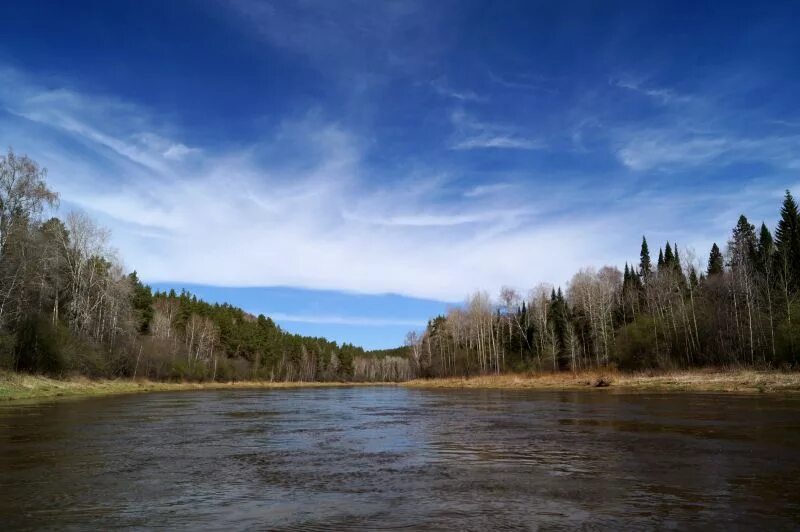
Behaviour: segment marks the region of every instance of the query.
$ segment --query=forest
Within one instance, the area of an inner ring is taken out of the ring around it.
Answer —
[[[701,367],[740,367],[792,369],[800,364],[800,222],[797,203],[787,189],[774,233],[762,222],[758,230],[743,214],[739,217],[723,250],[714,242],[705,264],[695,260],[691,251],[681,253],[677,244],[668,242],[658,249],[655,263],[645,236],[642,240],[638,263],[625,264],[622,271],[616,266],[583,269],[574,274],[565,290],[541,283],[524,296],[511,288],[502,288],[496,302],[485,292],[473,294],[465,303],[430,321],[423,334],[409,333],[407,340],[414,368],[423,376],[452,376],[524,371],[575,371],[612,366],[623,370],[670,369]]]
[[[186,292],[155,292],[139,280],[136,272],[125,272],[119,258],[109,245],[109,233],[83,213],[69,213],[63,220],[54,217],[43,219],[44,212],[58,205],[58,194],[47,185],[45,170],[27,156],[19,156],[11,150],[0,158],[0,369],[63,376],[79,374],[92,378],[147,378],[155,380],[223,380],[332,381],[406,380],[412,376],[408,358],[391,353],[366,353],[362,348],[347,344],[339,345],[325,339],[289,334],[264,315],[254,316],[232,305],[207,303]]]
[[[774,234],[763,222],[758,229],[742,214],[722,250],[715,242],[703,264],[673,242],[659,247],[655,261],[643,237],[638,262],[619,267],[585,268],[576,273],[564,289],[541,283],[525,295],[504,287],[495,301],[482,291],[430,321],[423,332],[410,332],[403,347],[369,353],[358,346],[287,333],[265,315],[254,316],[231,305],[205,302],[185,291],[154,292],[134,272],[126,272],[109,244],[110,234],[83,213],[69,213],[62,219],[43,215],[58,205],[58,194],[47,185],[45,170],[29,158],[9,151],[0,158],[0,369],[63,376],[78,374],[93,378],[146,378],[154,380],[401,381],[417,377],[460,376],[525,371],[572,371],[613,366],[623,370],[717,367],[796,368],[800,362],[800,220],[795,200],[787,189]]]

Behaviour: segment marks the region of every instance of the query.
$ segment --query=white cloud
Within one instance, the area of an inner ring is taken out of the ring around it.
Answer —
[[[443,38],[442,23],[447,15],[444,3],[407,0],[400,2],[377,2],[370,0],[342,0],[335,2],[320,0],[305,0],[298,2],[263,0],[230,0],[222,4],[226,11],[233,13],[239,23],[272,45],[289,51],[307,60],[320,70],[344,78],[352,87],[355,75],[363,78],[364,67],[369,64],[370,77],[414,71],[432,63],[443,47],[440,43]]]
[[[507,149],[538,150],[546,148],[546,143],[540,140],[504,135],[493,135],[489,134],[468,137],[455,142],[451,147],[456,150],[464,150],[490,148]]]
[[[154,172],[168,172],[170,162],[178,162],[191,154],[198,154],[199,150],[148,131],[153,125],[145,110],[114,98],[93,96],[88,98],[76,92],[64,89],[43,90],[31,84],[16,72],[8,69],[0,69],[0,78],[6,83],[0,93],[0,100],[10,114],[73,138],[95,149],[101,148],[106,152],[110,151],[126,160]],[[106,120],[109,116],[113,117],[113,122]]]
[[[380,318],[353,316],[289,314],[278,312],[270,312],[269,315],[273,320],[294,323],[329,324],[362,326],[373,327],[400,326],[412,328],[413,327],[423,327],[428,323],[424,320],[416,320],[392,318]]]
[[[730,149],[730,142],[723,138],[670,138],[657,135],[649,136],[640,135],[632,140],[618,151],[618,156],[624,165],[634,170],[645,170],[657,167],[673,165],[685,165],[690,166],[705,163],[718,157]]]
[[[451,114],[451,121],[455,130],[454,138],[451,144],[451,149],[458,150],[489,149],[505,149],[538,150],[547,148],[547,143],[540,139],[529,137],[519,132],[516,128],[511,126],[480,121],[459,109]]]
[[[168,147],[163,153],[163,157],[170,160],[176,161],[180,161],[189,155],[197,153],[199,150],[187,147],[187,146],[181,143],[176,143]]]
[[[643,81],[630,78],[610,81],[611,85],[649,98],[664,106],[669,106],[669,112],[651,117],[643,127],[630,126],[619,128],[610,127],[608,132],[612,145],[616,146],[616,156],[622,164],[631,169],[640,172],[656,170],[661,171],[684,170],[689,168],[723,166],[735,162],[753,162],[769,165],[778,170],[795,170],[800,168],[800,136],[794,131],[774,127],[780,121],[769,120],[770,127],[764,127],[764,117],[755,109],[732,109],[719,94],[710,91],[700,95],[681,94],[671,88],[655,87]]]
[[[190,148],[180,165],[163,155],[180,143],[169,124],[160,123],[146,110],[118,101],[64,91],[44,91],[30,85],[8,82],[0,95],[3,105],[17,110],[14,121],[0,124],[2,141],[48,165],[51,179],[67,205],[77,205],[98,217],[113,230],[113,242],[129,265],[150,281],[237,286],[287,286],[372,293],[391,293],[452,301],[477,288],[496,292],[504,284],[524,289],[544,280],[562,284],[582,265],[618,264],[635,257],[642,232],[669,237],[705,249],[704,240],[688,238],[698,232],[687,220],[696,220],[698,207],[680,200],[668,205],[668,197],[622,199],[603,182],[591,191],[554,175],[552,184],[485,183],[458,188],[440,169],[421,169],[403,180],[390,179],[368,165],[365,144],[341,127],[309,116],[286,122],[280,130],[243,149],[221,153],[207,147]],[[676,158],[660,151],[665,141],[655,134],[650,143],[629,141],[624,156],[632,168],[648,168]],[[495,128],[461,115],[453,118],[465,133]],[[271,158],[284,146],[293,146],[292,153],[303,153],[303,165]],[[682,160],[696,159],[715,145],[684,149]]]
[[[455,90],[450,87],[442,77],[431,82],[431,86],[438,95],[464,102],[481,102],[486,100],[474,92],[469,90]]]
[[[72,158],[69,146],[44,146],[36,140],[19,147],[49,166],[51,181],[61,190],[64,204],[82,207],[113,229],[113,242],[127,262],[147,280],[237,286],[290,286],[407,295],[458,301],[466,291],[516,283],[524,286],[539,278],[561,279],[568,268],[582,263],[574,250],[597,250],[577,225],[523,227],[536,210],[526,201],[485,195],[445,197],[453,193],[447,179],[432,173],[388,183],[365,170],[360,142],[339,127],[305,118],[285,125],[275,138],[298,147],[314,163],[290,171],[280,164],[264,164],[259,150],[274,141],[268,139],[243,151],[224,153],[200,152],[192,166],[169,164],[160,157],[167,140],[151,118],[120,125],[127,115],[114,105],[107,105],[78,128],[64,128],[63,124],[77,122],[83,105],[65,106],[60,120],[45,120],[41,117],[20,119],[19,132],[30,122],[83,142],[90,152],[79,158]],[[125,176],[114,175],[115,185],[109,186],[109,167],[122,168]],[[560,257],[565,262],[540,261],[543,251]],[[78,103],[90,100],[72,93]],[[79,182],[69,178],[80,172]]]
[[[493,183],[492,184],[482,185],[478,185],[468,190],[463,193],[464,197],[472,198],[497,194],[506,191],[514,186],[512,183]]]
[[[800,136],[766,137],[754,138],[727,136],[721,132],[716,135],[707,133],[693,133],[682,128],[666,128],[661,130],[642,131],[632,132],[617,153],[618,158],[625,166],[638,171],[674,167],[692,167],[715,162],[726,164],[735,161],[754,161],[765,162],[791,169],[800,168]]]
[[[139,143],[168,160],[177,162],[181,161],[188,156],[201,154],[201,150],[189,147],[182,143],[166,138],[154,133],[141,133],[133,136],[132,140]]]
[[[618,87],[632,91],[649,97],[664,105],[669,104],[686,104],[695,101],[695,97],[685,94],[681,94],[670,88],[656,87],[646,87],[643,82],[626,79],[621,80],[611,80],[612,84]]]

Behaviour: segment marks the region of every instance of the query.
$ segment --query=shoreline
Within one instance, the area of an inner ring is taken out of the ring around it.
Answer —
[[[117,379],[101,379],[95,380],[84,377],[60,379],[37,375],[21,374],[10,372],[0,372],[0,405],[29,400],[55,400],[65,398],[94,397],[153,392],[250,389],[310,388],[397,385],[397,383],[331,382],[308,382],[304,381],[288,382],[253,381],[219,382],[165,382],[145,380]]]
[[[782,393],[787,394],[800,393],[800,372],[785,372],[774,370],[712,369],[697,369],[695,370],[632,372],[620,372],[615,370],[532,374],[510,374],[492,375],[463,378],[419,379],[401,383],[405,386],[417,388],[446,389],[493,389],[557,391],[588,391],[628,393],[667,392],[681,393],[702,392],[750,394],[771,393]]]
[[[778,394],[800,393],[800,372],[762,371],[734,369],[698,369],[698,370],[626,373],[611,370],[568,373],[516,374],[420,379],[403,382],[281,382],[257,381],[219,382],[162,382],[143,380],[94,380],[83,377],[62,379],[0,371],[0,404],[29,400],[53,400],[72,397],[92,397],[135,393],[204,390],[309,388],[369,386],[397,386],[420,389],[492,389],[550,391],[593,391],[601,393],[698,392],[753,394],[765,393]]]

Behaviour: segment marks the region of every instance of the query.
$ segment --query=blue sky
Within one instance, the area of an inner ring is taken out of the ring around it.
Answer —
[[[800,5],[796,2],[524,2],[324,0],[154,2],[27,2],[2,3],[4,30],[0,48],[0,142],[43,163],[62,198],[60,210],[83,209],[112,230],[112,242],[127,267],[158,286],[188,287],[202,296],[273,315],[286,329],[379,348],[402,344],[404,333],[476,289],[497,293],[504,284],[524,291],[541,281],[565,285],[577,268],[635,261],[642,233],[653,243],[676,241],[703,262],[712,241],[723,242],[740,212],[773,225],[783,191],[800,185]]]

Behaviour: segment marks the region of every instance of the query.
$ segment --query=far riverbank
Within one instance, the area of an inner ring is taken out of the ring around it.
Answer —
[[[624,392],[717,392],[740,393],[800,393],[800,372],[785,372],[772,370],[762,371],[742,369],[695,369],[676,371],[620,372],[614,370],[577,372],[514,374],[491,375],[461,378],[416,379],[402,384],[406,386],[422,388],[475,388],[498,389],[568,390],[608,390]]]
[[[124,379],[106,380],[94,380],[81,377],[58,379],[42,376],[0,371],[0,402],[6,401],[106,395],[147,392],[222,389],[268,389],[310,387],[373,386],[400,386],[412,388],[445,389],[520,389],[559,391],[573,391],[582,390],[641,393],[646,392],[708,392],[731,393],[800,393],[800,372],[762,371],[735,369],[700,369],[682,371],[625,373],[612,370],[579,372],[510,374],[454,378],[417,379],[400,383],[322,382],[279,382],[257,381],[219,382],[160,382]]]

